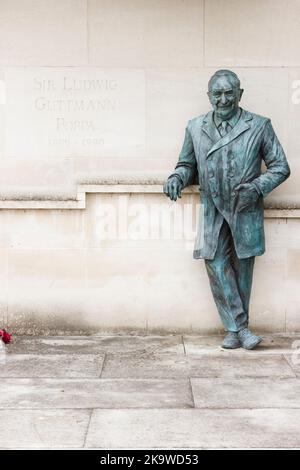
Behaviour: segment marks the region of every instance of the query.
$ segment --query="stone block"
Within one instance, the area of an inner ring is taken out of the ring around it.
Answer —
[[[254,0],[249,8],[249,3],[236,0],[214,0],[206,2],[205,15],[205,65],[221,68],[229,68],[233,66],[258,66],[262,67],[271,66],[300,66],[298,49],[299,25],[297,19],[300,13],[300,6],[298,0],[290,0],[286,2],[267,0]]]
[[[203,449],[226,448],[299,448],[300,410],[275,409],[261,410],[177,410],[98,410],[93,412],[85,447],[106,449],[110,448],[159,449]]]
[[[171,5],[168,0],[155,0],[150,3],[144,0],[116,0],[113,5],[109,0],[90,0],[88,10],[89,32],[89,50],[90,64],[109,67],[171,67],[198,66],[203,64],[203,0],[173,0]]]
[[[53,0],[49,2],[45,0],[2,0],[0,7],[0,64],[13,66],[44,65],[52,66],[63,65],[87,65],[87,31],[86,0]]]

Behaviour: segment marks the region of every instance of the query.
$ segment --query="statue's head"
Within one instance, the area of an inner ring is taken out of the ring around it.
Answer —
[[[239,108],[239,102],[241,98],[244,90],[240,88],[240,81],[237,75],[233,72],[229,70],[218,70],[210,79],[208,83],[208,96],[211,104],[217,116],[222,120],[228,120],[236,114]]]

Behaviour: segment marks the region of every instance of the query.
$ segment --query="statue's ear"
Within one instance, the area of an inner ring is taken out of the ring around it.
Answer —
[[[241,89],[239,90],[240,92],[239,100],[241,100],[244,90],[245,89]]]

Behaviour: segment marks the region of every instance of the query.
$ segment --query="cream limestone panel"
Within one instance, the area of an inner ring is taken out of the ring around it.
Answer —
[[[150,331],[215,331],[218,326],[218,320],[210,293],[207,289],[207,280],[203,271],[204,265],[193,261],[190,253],[182,246],[171,243],[159,245],[155,245],[146,241],[140,241],[133,246],[123,243],[100,250],[89,250],[87,259],[88,285],[91,301],[90,307],[96,312],[101,312],[101,326],[105,328],[110,327],[142,326],[141,321]],[[199,289],[202,295],[199,298]]]
[[[270,118],[275,131],[287,154],[288,135],[289,129],[288,111],[289,93],[289,85],[288,70],[284,69],[266,68],[233,68],[241,80],[241,86],[244,90],[241,102],[241,106],[250,111],[263,116]]]
[[[138,248],[130,247],[123,245],[109,246],[107,245],[97,249],[90,249],[87,253],[87,300],[86,307],[92,320],[100,328],[109,330],[113,328],[127,330],[132,328],[145,331],[146,327],[146,304],[145,293],[147,289],[147,271],[146,266],[143,266],[143,258],[142,253],[147,251],[147,247],[145,244],[143,252],[139,243]]]
[[[83,65],[87,63],[87,29],[86,0],[1,0],[0,5],[0,65],[7,65]]]
[[[183,69],[171,69],[147,70],[147,156],[152,158],[173,160],[172,168],[178,157],[183,142],[185,129],[188,120],[209,111],[210,107],[207,95],[207,84],[212,72],[202,69],[195,68]]]
[[[84,286],[85,278],[85,262],[86,254],[85,250],[63,249],[37,249],[9,248],[9,279],[12,284],[21,282],[28,287],[38,289],[37,288],[53,290],[65,287],[67,288],[72,282],[75,287],[76,283]]]
[[[11,248],[9,252],[8,283],[8,315],[10,328],[21,333],[34,333],[41,330],[47,333],[50,329],[56,332],[63,330],[79,331],[84,328],[88,328],[88,324],[84,319],[86,292],[85,294],[86,264],[85,250],[60,249],[56,250],[42,249],[17,249]]]
[[[300,115],[300,68],[295,68],[293,69],[289,69],[289,102],[288,100],[289,108],[288,120],[289,128],[289,133],[288,150],[289,158],[296,160],[298,165],[300,158],[299,152],[300,146],[300,135],[299,131]],[[300,178],[295,175],[297,180]]]
[[[90,331],[113,332],[135,334],[147,334],[147,322],[143,300],[140,293],[144,291],[144,284],[139,280],[129,279],[126,287],[122,279],[117,279],[107,280],[107,284],[105,289],[88,289],[85,304],[85,310],[82,319]]]
[[[250,319],[250,326],[262,331],[281,332],[285,331],[285,291],[284,260],[280,263],[261,259],[257,259],[255,264],[253,285],[249,317]],[[264,255],[266,259],[268,255]]]
[[[37,249],[9,249],[8,298],[8,311],[9,325],[21,332],[54,331],[58,332],[67,331],[75,332],[105,330],[122,328],[126,330],[132,328],[144,330],[146,323],[142,293],[145,287],[141,275],[137,273],[130,276],[130,267],[133,263],[129,251],[119,253],[115,251],[78,250],[62,248],[53,250]],[[127,257],[129,272],[119,272],[117,261],[121,255]],[[112,264],[115,268],[114,273],[108,270]]]
[[[6,158],[0,161],[0,194],[6,191],[14,191],[17,193],[29,194],[31,189],[40,189],[43,191],[59,189],[71,190],[74,184],[74,179],[72,163],[70,159],[27,159],[29,160]]]
[[[125,177],[127,174],[130,177],[139,173],[146,175],[152,173],[158,174],[162,171],[167,176],[174,163],[174,158],[164,159],[160,159],[156,157],[138,158],[122,158],[118,157],[114,158],[77,157],[73,161],[74,174],[92,179],[98,176],[103,176],[103,173],[109,173],[113,176],[117,174]]]
[[[300,9],[300,4],[298,0],[255,0],[248,2],[237,0],[210,0],[205,2],[205,66],[217,66],[218,68],[234,66],[300,66],[299,46],[298,48],[300,29],[299,21]]]
[[[91,296],[94,307],[107,299],[106,311],[112,312],[109,317],[115,326],[126,323],[125,318],[137,317],[139,311],[144,322],[147,318],[147,327],[152,331],[163,331],[168,328],[174,331],[192,331],[192,326],[198,331],[216,331],[220,324],[208,286],[203,263],[194,261],[192,255],[194,241],[196,196],[184,196],[178,205],[171,204],[162,194],[154,195],[129,194],[122,195],[100,194],[88,196],[88,209],[85,223],[87,243],[89,248],[88,277],[89,289],[93,289],[95,293]],[[121,318],[117,306],[123,304]],[[199,299],[199,288],[202,295]]]
[[[4,69],[2,68],[0,68],[0,106],[4,105],[6,100],[6,91],[5,82]]]
[[[287,247],[291,247],[298,244],[298,240],[300,236],[299,227],[300,229],[299,218],[292,219],[288,219],[284,218],[280,219],[266,219],[265,217],[265,234],[266,254],[263,255],[262,259],[269,256],[276,262],[281,262],[286,259]]]
[[[289,249],[288,247],[287,254],[287,277],[290,282],[296,281],[299,279],[300,275],[300,249]],[[296,298],[300,298],[300,295],[299,290],[295,290],[294,294]]]
[[[267,219],[265,222],[266,252],[261,256],[256,257],[255,261],[252,292],[251,296],[250,313],[250,325],[262,331],[280,332],[285,331],[285,312],[286,290],[286,246],[288,230],[286,220]]]
[[[118,67],[122,66],[129,67],[171,67],[198,66],[203,64],[203,0],[155,0],[116,0],[112,2],[108,0],[89,0],[88,5],[89,33],[89,55],[91,64],[109,67]]]
[[[37,250],[61,249],[62,250],[85,248],[86,243],[85,234],[85,220],[84,215],[85,211],[81,210],[28,210],[24,211],[2,210],[0,213],[0,221],[5,220],[6,224],[6,240],[10,248]]]
[[[5,128],[5,124],[4,115],[6,99],[6,85],[5,80],[4,69],[0,68],[0,159],[3,158],[4,152],[4,148]]]
[[[286,313],[286,330],[288,333],[300,331],[300,318],[299,314],[300,310],[299,274],[299,269],[298,265],[299,261],[300,231],[300,224],[299,219],[287,219],[284,225],[284,220],[282,221],[280,233],[273,231],[272,238],[277,241],[278,246],[281,246],[286,258],[285,263],[285,272],[286,282],[285,297],[281,300]]]
[[[300,298],[298,301],[292,300],[287,299],[286,308],[286,329],[287,333],[299,333],[300,331]],[[299,361],[299,342],[296,342],[295,346],[294,346],[298,351],[298,359]]]
[[[134,331],[207,333],[223,331],[211,293],[203,261],[192,259],[195,212],[186,211],[197,202],[197,195],[184,195],[179,204],[170,204],[162,194],[126,194],[121,196],[108,194],[89,194],[85,211],[5,211],[0,211],[0,249],[2,262],[0,272],[2,287],[0,298],[0,312],[2,316],[8,312],[8,326],[18,333],[58,332]],[[266,219],[266,254],[256,258],[250,313],[250,325],[257,330],[275,332],[299,331],[299,260],[300,224],[299,219]],[[167,205],[158,219],[151,209]],[[184,232],[183,224],[185,229],[190,225],[191,229]],[[170,213],[178,217],[173,220]]]
[[[299,131],[300,115],[300,68],[295,68],[293,69],[289,69],[289,89],[288,112],[288,116],[287,121],[289,126],[288,139],[288,148],[287,146],[289,163],[291,168],[291,176],[286,184],[286,191],[290,196],[291,204],[297,204],[299,208],[300,201],[299,192],[300,166],[300,157],[299,153],[300,145],[300,135]]]
[[[8,313],[7,309],[8,289],[8,252],[6,243],[3,243],[3,237],[4,239],[3,232],[1,238],[0,255],[1,259],[0,270],[0,281],[1,285],[0,296],[0,328],[7,328],[8,324]],[[0,346],[0,364],[1,362],[1,344]],[[2,232],[4,231],[2,224]]]
[[[69,158],[85,156],[94,157],[139,157],[143,155],[145,144],[145,78],[143,70],[84,68],[8,68],[5,73],[7,96],[6,102],[5,151],[6,157],[39,158],[57,157],[62,158]]]
[[[286,314],[286,327],[288,332],[300,332],[300,300],[299,283],[300,271],[299,267],[300,257],[300,240],[299,227],[298,229],[298,243],[297,247],[294,243],[294,247],[289,245],[287,252],[287,291]],[[291,224],[290,231],[295,234],[296,229],[295,224]]]
[[[183,246],[178,246],[176,250],[170,244],[161,252],[151,253],[151,258],[148,260],[152,267],[153,273],[150,279],[146,293],[148,305],[148,328],[153,331],[167,330],[168,329],[175,333],[185,332],[196,333],[209,333],[222,331],[222,325],[217,312],[210,289],[203,260],[194,260],[190,251],[185,250]],[[152,302],[155,297],[155,308]],[[155,271],[155,265],[160,268]]]

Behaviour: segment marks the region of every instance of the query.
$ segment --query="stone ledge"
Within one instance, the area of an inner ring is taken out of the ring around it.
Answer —
[[[53,191],[39,190],[26,192],[15,190],[0,194],[0,209],[32,209],[36,210],[43,209],[86,209],[86,194],[91,193],[119,193],[162,194],[162,186],[164,178],[150,176],[143,178],[139,176],[139,178],[105,176],[97,178],[83,178],[78,181],[76,189],[72,192]],[[273,199],[265,202],[265,217],[270,218],[300,218],[300,205],[293,201],[285,201]],[[199,191],[199,187],[196,185],[186,188],[182,194],[197,194]]]

